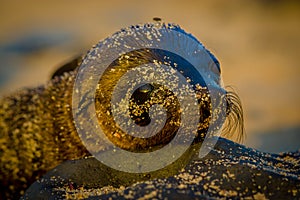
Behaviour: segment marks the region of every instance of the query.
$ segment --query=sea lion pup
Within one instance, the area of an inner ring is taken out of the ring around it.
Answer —
[[[23,89],[11,95],[0,100],[0,172],[2,198],[18,198],[28,186],[46,172],[56,166],[63,161],[85,157],[90,155],[80,138],[74,123],[72,108],[72,98],[74,83],[79,70],[77,66],[81,65],[81,60],[79,59],[65,69],[70,72],[62,73],[66,70],[58,71],[51,81],[45,85],[35,88]],[[130,117],[138,126],[146,126],[151,120],[148,113],[151,106],[159,103],[166,109],[167,117],[167,125],[157,134],[149,138],[136,138],[118,130],[108,112],[112,87],[106,88],[113,84],[130,68],[147,63],[162,63],[174,67],[181,67],[183,72],[198,88],[196,94],[200,116],[197,135],[194,141],[196,143],[203,140],[210,124],[212,110],[210,92],[204,86],[199,84],[203,82],[200,76],[196,76],[186,65],[186,61],[167,51],[146,49],[131,51],[117,58],[109,67],[99,81],[95,97],[95,106],[99,123],[105,131],[108,138],[116,145],[126,150],[136,152],[153,151],[170,142],[180,126],[180,119],[181,109],[177,98],[172,91],[160,84],[146,84],[139,86],[130,98]],[[239,138],[243,137],[243,119],[242,108],[238,96],[233,92],[227,91],[225,96],[226,104],[227,125],[224,134],[232,134],[237,130]],[[164,30],[175,30],[188,37],[192,38],[202,48],[202,44],[191,35],[186,33],[178,25],[159,23],[133,26],[118,32],[107,39],[109,40],[120,38],[126,33],[132,31],[146,30],[150,32],[147,38],[151,41],[151,36],[156,36],[153,31]],[[217,67],[213,73],[220,79],[220,66],[216,58],[207,50],[203,48],[213,61]],[[95,46],[83,60],[83,64],[94,52]],[[83,113],[86,105],[82,104]],[[219,82],[217,87],[222,88]],[[105,45],[101,41],[99,45]],[[176,61],[169,59],[173,57]],[[108,124],[112,126],[105,127]]]

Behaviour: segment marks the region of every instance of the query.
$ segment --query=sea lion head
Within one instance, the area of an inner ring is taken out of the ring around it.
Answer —
[[[123,85],[133,85],[132,91],[127,100],[128,114],[130,120],[136,125],[142,127],[147,127],[152,121],[150,114],[151,108],[156,105],[161,105],[166,112],[166,117],[165,124],[161,130],[151,136],[137,137],[126,133],[119,124],[115,122],[116,118],[112,114],[112,109],[116,109],[111,104],[112,97],[115,89],[122,86],[122,84],[118,83],[123,76],[130,71],[133,71],[141,65],[146,66],[135,71],[142,70],[146,67],[150,68],[156,65],[164,65],[179,72],[192,87],[195,93],[199,113],[197,130],[194,142],[200,141],[204,140],[213,121],[212,114],[214,110],[212,103],[212,93],[220,93],[224,114],[222,124],[224,124],[222,134],[224,136],[236,136],[240,141],[243,137],[244,130],[243,123],[243,113],[241,103],[237,94],[230,88],[224,88],[222,83],[220,63],[214,55],[208,50],[192,35],[187,33],[177,25],[164,23],[157,21],[154,23],[150,23],[133,26],[123,29],[104,40],[91,49],[83,59],[80,57],[71,62],[71,66],[66,64],[64,68],[68,70],[76,70],[80,73],[88,71],[87,75],[94,72],[98,74],[96,90],[94,90],[94,106],[98,122],[100,126],[104,131],[106,136],[116,145],[129,151],[138,152],[153,151],[162,147],[170,142],[175,136],[178,130],[181,126],[183,109],[179,100],[175,93],[169,87],[162,84],[153,82],[141,83],[137,83],[137,80],[128,80],[123,81]],[[94,68],[102,68],[101,76]],[[110,60],[106,67],[103,64],[104,60]],[[56,75],[65,71],[60,69],[54,74]],[[139,72],[145,76],[150,76],[145,72]],[[119,52],[113,52],[117,49],[123,49]],[[167,45],[171,47],[164,49]],[[201,73],[199,73],[199,68],[201,68]],[[181,52],[180,56],[177,51]],[[213,88],[214,91],[209,90]]]

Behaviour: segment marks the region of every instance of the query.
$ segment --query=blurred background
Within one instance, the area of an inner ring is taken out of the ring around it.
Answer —
[[[263,151],[276,153],[283,151],[296,150],[300,148],[300,77],[300,65],[298,59],[300,55],[300,5],[299,1],[261,0],[219,0],[209,1],[191,0],[179,1],[173,0],[157,1],[139,1],[135,0],[123,1],[103,1],[95,0],[85,1],[81,0],[71,1],[54,0],[48,1],[29,0],[25,1],[9,0],[0,0],[0,98],[23,87],[32,87],[46,83],[50,78],[55,69],[79,54],[84,53],[95,44],[122,28],[134,24],[152,21],[152,17],[159,17],[168,22],[173,22],[178,24],[198,38],[221,62],[224,84],[233,86],[241,98],[245,113],[246,138],[243,144]]]

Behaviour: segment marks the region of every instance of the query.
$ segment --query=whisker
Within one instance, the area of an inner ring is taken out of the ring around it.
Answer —
[[[236,92],[234,91],[232,87],[229,86],[225,88],[227,92],[226,95],[227,109],[226,114],[226,118],[222,131],[222,136],[231,138],[235,138],[238,142],[242,142],[244,140],[245,136],[244,121],[242,104],[240,99]]]

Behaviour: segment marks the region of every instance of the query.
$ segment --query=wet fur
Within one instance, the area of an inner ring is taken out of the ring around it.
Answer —
[[[0,100],[0,132],[1,186],[2,198],[18,198],[25,191],[28,186],[46,172],[65,160],[75,159],[89,155],[89,153],[83,145],[77,133],[73,123],[71,110],[72,100],[71,96],[77,68],[81,62],[74,62],[68,68],[57,73],[53,79],[46,85],[38,88],[28,89],[24,89],[10,96]],[[237,134],[237,138],[240,140],[244,137],[243,114],[240,98],[233,91],[227,91],[226,99],[228,106],[226,123],[224,127],[224,136],[229,137]]]

